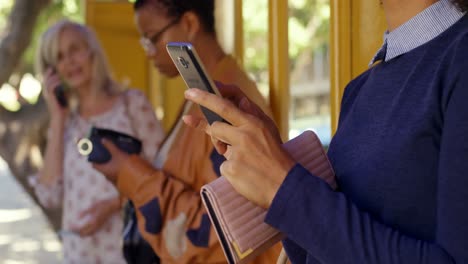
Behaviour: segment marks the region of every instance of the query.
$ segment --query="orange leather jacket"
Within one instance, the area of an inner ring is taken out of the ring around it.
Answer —
[[[163,263],[226,263],[225,257],[210,221],[200,198],[199,191],[203,185],[216,179],[218,175],[217,171],[222,159],[215,151],[212,145],[210,137],[203,132],[187,127],[179,118],[161,146],[155,161],[151,164],[137,156],[131,156],[121,167],[117,181],[119,191],[134,202],[140,231],[144,238],[148,241]],[[234,84],[241,88],[246,95],[268,113],[271,113],[264,99],[258,91],[254,82],[249,79],[232,57],[226,56],[219,64],[215,72],[211,74],[213,79],[228,84]],[[253,262],[258,264],[275,263],[280,251],[281,247],[278,245],[259,257]],[[181,112],[202,115],[199,107],[187,101]]]

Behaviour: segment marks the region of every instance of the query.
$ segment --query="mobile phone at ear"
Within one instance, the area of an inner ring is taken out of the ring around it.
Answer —
[[[179,42],[171,42],[166,45],[166,48],[170,56],[188,88],[198,88],[217,95],[221,96],[216,86],[207,73],[195,49],[191,43]],[[205,107],[201,106],[202,111],[207,120],[210,125],[216,121],[223,121],[223,118]]]
[[[68,106],[68,102],[65,90],[66,88],[64,84],[62,83],[58,84],[53,90],[54,95],[56,98],[58,102],[61,107],[66,107]],[[55,68],[53,68],[53,71],[56,75],[56,71],[57,72]]]
[[[68,103],[68,101],[65,92],[65,86],[62,84],[60,84],[54,88],[54,94],[58,102],[61,107],[67,107]]]

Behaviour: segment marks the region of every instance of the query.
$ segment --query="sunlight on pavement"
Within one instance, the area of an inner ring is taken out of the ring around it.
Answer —
[[[43,246],[44,250],[51,252],[59,252],[61,250],[62,246],[60,242],[56,240],[52,240],[48,241],[43,241]]]
[[[0,209],[0,223],[6,223],[19,221],[29,219],[32,215],[32,213],[30,209],[28,209],[6,210]]]
[[[38,251],[41,247],[40,242],[33,240],[30,239],[27,239],[13,243],[10,247],[11,250],[18,252],[29,252]]]
[[[8,259],[6,260],[2,263],[7,264],[35,264],[38,262],[28,261],[19,261]]]
[[[45,263],[50,264],[61,263],[62,257],[62,246],[58,238],[51,228],[48,224],[47,220],[40,209],[16,181],[10,173],[6,164],[0,158],[0,264],[38,264]]]
[[[3,171],[7,169],[8,168],[7,165],[4,160],[0,159],[0,171]]]
[[[6,235],[0,235],[0,246],[5,245],[10,243],[12,239],[10,236]]]

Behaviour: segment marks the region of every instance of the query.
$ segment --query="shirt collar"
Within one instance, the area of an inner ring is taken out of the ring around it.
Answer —
[[[384,54],[384,61],[388,61],[396,57],[406,53],[430,41],[435,38],[457,22],[460,18],[464,16],[464,12],[462,12],[449,0],[440,0],[435,3],[393,31],[384,33],[384,43],[371,61],[370,66],[380,59],[383,59],[382,54]]]

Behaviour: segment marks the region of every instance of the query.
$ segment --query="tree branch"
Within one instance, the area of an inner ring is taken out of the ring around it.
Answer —
[[[11,112],[0,106],[0,155],[8,164],[11,171],[15,178],[31,196],[38,203],[33,191],[27,181],[27,176],[37,171],[37,167],[32,150],[35,148],[43,149],[45,145],[45,132],[47,128],[47,110],[42,97],[35,105],[23,104],[19,112]],[[8,81],[21,59],[24,52],[30,44],[35,26],[40,13],[50,2],[50,0],[15,0],[15,3],[9,15],[7,26],[0,39],[0,86]],[[44,211],[56,231],[60,227],[61,212],[60,208],[55,210],[44,210]]]
[[[6,83],[19,61],[24,51],[28,46],[30,42],[35,23],[42,9],[49,4],[50,0],[16,0],[9,17],[6,29],[5,30],[3,39],[0,42],[0,84]]]

